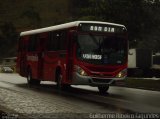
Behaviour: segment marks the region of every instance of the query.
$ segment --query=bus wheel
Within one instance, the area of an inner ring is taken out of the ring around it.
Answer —
[[[33,82],[34,85],[40,85],[40,80],[36,79],[34,79]]]
[[[31,71],[28,71],[27,79],[28,85],[39,85],[40,84],[40,80],[36,80],[32,78],[32,74]]]
[[[66,90],[71,88],[71,85],[69,84],[63,84],[63,89],[67,89]]]
[[[27,78],[28,85],[29,85],[33,84],[33,81],[31,71],[28,71]]]
[[[98,88],[99,92],[103,94],[107,92],[109,88],[109,85],[104,85],[106,86],[98,86]]]
[[[57,77],[56,81],[57,79],[57,87],[58,89],[62,89],[63,86],[62,81],[62,74],[60,72],[58,75],[57,73],[56,79]]]

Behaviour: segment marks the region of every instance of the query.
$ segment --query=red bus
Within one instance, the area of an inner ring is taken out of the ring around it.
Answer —
[[[128,48],[127,31],[125,26],[123,25],[105,22],[91,21],[77,21],[54,26],[33,30],[22,32],[20,35],[17,60],[17,70],[20,75],[27,78],[28,84],[38,84],[42,81],[52,81],[56,82],[59,88],[72,85],[89,85],[98,87],[99,91],[103,93],[107,91],[109,87],[109,85],[115,82],[124,80],[127,74],[127,64]]]

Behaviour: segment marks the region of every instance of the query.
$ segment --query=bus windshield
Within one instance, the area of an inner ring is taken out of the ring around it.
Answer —
[[[77,43],[77,49],[76,54],[78,59],[84,61],[88,63],[97,64],[102,64],[100,65],[107,64],[112,64],[110,65],[119,64],[123,64],[126,62],[127,58],[127,41],[125,38],[116,36],[115,35],[111,36],[103,35],[83,34],[79,34],[78,36]]]

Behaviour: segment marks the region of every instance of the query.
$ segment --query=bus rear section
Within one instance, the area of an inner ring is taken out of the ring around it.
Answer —
[[[19,44],[18,60],[17,65],[19,69],[19,72],[22,76],[27,77],[28,80],[35,79],[39,79],[34,81],[35,84],[41,81],[52,81],[57,82],[57,86],[60,88],[72,85],[89,85],[98,87],[98,88],[101,93],[105,93],[109,89],[109,85],[117,81],[123,81],[127,74],[127,65],[128,47],[127,32],[125,26],[117,24],[109,23],[105,22],[89,21],[77,21],[73,22],[55,26],[34,30],[21,33],[21,36]],[[36,41],[35,45],[37,49],[32,51],[26,51],[26,48],[20,48],[28,45],[28,48],[33,46],[29,46],[29,39],[34,35],[33,41]],[[49,43],[51,45],[46,45]],[[60,46],[61,48],[56,47]],[[29,72],[28,70],[29,65]]]

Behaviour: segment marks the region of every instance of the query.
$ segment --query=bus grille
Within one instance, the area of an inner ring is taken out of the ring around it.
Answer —
[[[93,78],[93,80],[92,78],[93,82],[98,83],[111,83],[109,82],[113,79],[105,79]]]
[[[102,77],[106,78],[104,77],[108,78],[106,77],[110,78],[114,76],[113,74],[101,74],[103,73],[100,74],[92,73],[92,76],[95,77]]]

